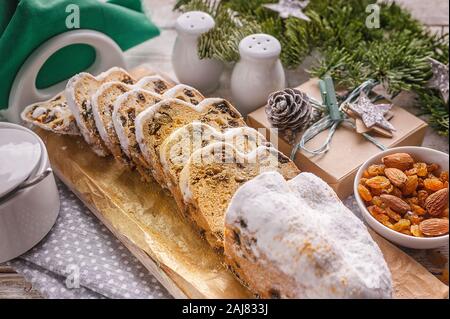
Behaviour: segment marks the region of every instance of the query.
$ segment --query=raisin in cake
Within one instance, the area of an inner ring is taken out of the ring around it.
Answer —
[[[152,175],[149,164],[144,159],[136,139],[135,124],[135,120],[137,115],[147,108],[161,101],[162,100],[162,96],[153,92],[142,89],[134,89],[122,95],[115,101],[113,115],[112,117],[115,130],[119,140],[121,148],[132,161],[145,182],[152,180]]]
[[[58,134],[75,135],[80,135],[80,133],[74,117],[67,105],[66,99],[63,94],[59,94],[48,101],[33,104],[25,108],[21,114],[21,117],[24,122],[37,126],[45,130],[51,131]]]
[[[239,279],[256,294],[263,298],[390,298],[392,294],[392,284],[390,272],[380,250],[369,234],[363,223],[350,211],[342,203],[334,192],[324,181],[310,173],[302,173],[288,182],[283,176],[275,172],[266,172],[246,183],[235,193],[227,210],[225,221],[225,256],[226,262]]]
[[[103,141],[109,150],[116,158],[129,165],[134,166],[125,152],[123,152],[113,123],[114,102],[123,94],[135,88],[140,88],[151,91],[156,90],[159,92],[163,92],[169,88],[170,84],[157,76],[150,76],[148,77],[144,77],[134,85],[129,85],[116,81],[104,83],[91,98],[92,107],[96,126]]]
[[[184,166],[188,161],[193,152],[212,143],[219,142],[225,142],[232,145],[239,151],[243,153],[251,152],[259,146],[269,144],[263,136],[255,130],[249,127],[243,127],[227,129],[223,132],[207,124],[196,121],[176,130],[163,142],[160,148],[160,161],[162,165],[168,187],[176,201],[181,212],[185,210],[183,198],[179,186],[179,175]]]
[[[96,126],[91,103],[91,97],[98,89],[101,85],[107,82],[116,81],[122,82],[126,84],[132,84],[135,82],[129,74],[122,69],[115,67],[103,73],[96,77],[88,73],[81,73],[73,77],[68,81],[65,92],[65,95],[69,108],[75,117],[76,121],[81,133],[85,140],[96,154],[100,156],[106,156],[111,154],[101,138]]]
[[[164,98],[174,98],[196,105],[200,103],[201,101],[205,99],[205,97],[197,90],[189,86],[183,84],[179,84],[168,90],[163,94]]]
[[[136,137],[145,160],[152,169],[153,176],[158,183],[163,187],[167,187],[162,167],[160,161],[160,155],[159,148],[166,138],[174,131],[178,128],[197,120],[208,124],[218,129],[245,126],[245,122],[239,113],[227,100],[214,98],[204,100],[197,105],[187,103],[178,99],[170,99],[164,100],[140,113],[136,118]]]
[[[233,195],[242,184],[263,172],[272,170],[279,171],[287,180],[296,176],[300,172],[291,160],[272,147],[260,146],[250,153],[246,154],[240,152],[230,144],[221,142],[211,144],[194,152],[180,173],[180,181],[179,186],[182,192],[184,200],[187,206],[187,215],[201,231],[209,243],[215,248],[219,249],[223,248],[225,212]]]

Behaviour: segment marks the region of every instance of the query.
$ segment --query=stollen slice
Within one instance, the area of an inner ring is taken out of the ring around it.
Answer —
[[[73,77],[68,81],[65,92],[65,96],[69,107],[75,118],[78,126],[83,137],[88,144],[97,155],[102,156],[106,156],[110,154],[102,139],[96,126],[91,101],[91,97],[99,88],[103,84],[107,82],[116,81],[122,82],[125,84],[132,84],[136,81],[123,69],[115,67],[97,76],[96,77],[88,73],[81,73]]]
[[[166,138],[174,131],[178,128],[197,120],[208,124],[218,129],[246,126],[245,121],[239,113],[228,101],[218,98],[213,98],[204,100],[197,105],[185,102],[178,99],[166,99],[140,113],[136,118],[136,137],[145,160],[151,168],[153,176],[158,183],[163,187],[167,188],[163,171],[160,161],[160,155],[159,148]]]
[[[187,206],[187,215],[198,228],[212,247],[219,250],[223,250],[225,213],[231,199],[239,187],[247,181],[266,171],[279,171],[288,180],[298,175],[299,171],[295,164],[288,158],[273,147],[261,146],[249,153],[242,153],[230,144],[220,142],[211,144],[194,152],[180,174],[179,186],[183,195],[183,199]]]
[[[151,91],[156,89],[160,92],[162,92],[170,87],[170,84],[158,76],[149,76],[143,78],[133,85],[128,85],[119,81],[107,82],[101,85],[91,98],[92,108],[96,127],[104,143],[115,158],[128,165],[133,166],[132,162],[125,152],[123,152],[113,123],[113,114],[115,101],[122,95],[130,90],[140,88]]]
[[[64,94],[58,94],[50,100],[33,104],[26,107],[21,114],[21,118],[24,122],[58,134],[71,135],[80,135],[80,132],[76,123],[75,118],[68,107]]]
[[[168,90],[163,94],[164,98],[174,98],[196,105],[200,103],[201,101],[205,99],[205,97],[196,89],[187,85],[181,84],[179,84],[175,86]]]
[[[254,129],[247,127],[230,128],[223,131],[217,129],[205,123],[195,121],[176,130],[163,142],[160,148],[160,160],[168,187],[176,201],[179,208],[180,212],[185,212],[185,207],[182,194],[179,185],[179,175],[192,154],[197,150],[210,144],[218,142],[224,142],[233,145],[239,152],[246,153],[250,152],[262,145],[270,146],[263,135]]]
[[[264,298],[293,298],[298,299],[315,298],[391,298],[393,293],[391,274],[380,250],[369,234],[365,226],[338,198],[332,189],[321,179],[311,173],[302,173],[289,181],[277,172],[266,172],[244,184],[234,195],[229,205],[225,219],[225,261],[240,280],[258,296]]]
[[[125,153],[126,156],[131,159],[134,165],[144,181],[148,182],[152,180],[151,168],[145,159],[144,159],[136,139],[135,118],[144,110],[154,105],[162,100],[162,96],[156,93],[140,88],[135,88],[118,97],[114,104],[114,108],[112,116],[113,125],[119,141],[121,150]]]

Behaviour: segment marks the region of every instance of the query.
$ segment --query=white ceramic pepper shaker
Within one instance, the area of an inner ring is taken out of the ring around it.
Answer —
[[[176,28],[178,35],[173,49],[172,62],[175,73],[178,79],[182,83],[195,87],[203,93],[209,93],[218,87],[221,74],[224,66],[221,61],[214,59],[200,59],[198,56],[197,42],[200,35],[215,27],[215,23],[212,17],[207,13],[199,11],[192,11],[183,14],[177,19]]]
[[[239,44],[240,60],[234,67],[231,78],[231,90],[233,101],[241,113],[245,115],[266,104],[269,95],[273,92],[285,88],[285,74],[279,56],[281,52],[281,46],[279,41],[272,36],[265,34],[253,34],[243,39]]]

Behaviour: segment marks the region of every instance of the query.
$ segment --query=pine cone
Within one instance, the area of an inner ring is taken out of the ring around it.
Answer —
[[[290,88],[284,90],[275,92],[270,95],[265,111],[269,121],[273,126],[282,130],[288,130],[297,131],[309,125],[312,115],[312,107],[308,96],[304,93],[296,89],[288,89]]]

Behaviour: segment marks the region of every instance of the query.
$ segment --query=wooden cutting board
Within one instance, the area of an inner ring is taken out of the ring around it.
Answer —
[[[155,183],[143,183],[137,173],[125,168],[111,158],[101,158],[95,155],[80,137],[62,136],[38,129],[36,130],[46,144],[52,166],[56,174],[80,199],[91,211],[141,262],[175,298],[251,298],[252,294],[236,280],[223,264],[223,256],[214,251],[194,230],[187,222],[181,219],[176,211],[176,206],[169,194]],[[448,298],[448,287],[441,282],[418,263],[399,249],[376,234],[371,233],[383,253],[392,273],[396,298]],[[131,72],[138,78],[152,73],[148,69],[140,68]]]

